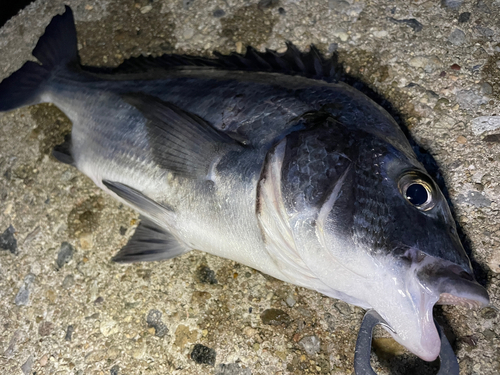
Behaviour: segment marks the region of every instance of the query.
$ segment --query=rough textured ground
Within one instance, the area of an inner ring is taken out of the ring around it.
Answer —
[[[68,121],[54,106],[43,105],[14,111],[0,116],[0,230],[2,247],[15,248],[7,239],[15,237],[18,251],[0,250],[0,373],[5,374],[216,374],[220,375],[351,374],[355,340],[363,311],[317,293],[285,284],[239,264],[196,252],[159,264],[117,265],[108,261],[133,231],[137,215],[103,195],[85,176],[49,157],[50,151],[70,128]],[[70,0],[77,22],[80,53],[84,64],[113,66],[132,55],[174,52],[207,55],[213,51],[240,51],[249,44],[257,48],[283,49],[287,39],[303,50],[313,42],[325,55],[336,50],[347,71],[386,98],[400,115],[415,140],[433,156],[440,167],[479,276],[487,286],[494,305],[500,306],[500,115],[500,23],[500,1],[383,1],[205,0],[113,0],[89,1]],[[453,306],[435,310],[456,350],[462,374],[500,374],[500,325],[496,310],[470,311]],[[63,10],[62,1],[36,1],[0,30],[0,80],[23,65],[51,17]],[[437,364],[427,364],[406,353],[379,330],[372,363],[380,374],[434,374]]]

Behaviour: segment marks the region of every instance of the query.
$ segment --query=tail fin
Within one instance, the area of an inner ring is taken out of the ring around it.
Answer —
[[[67,6],[64,14],[55,16],[47,27],[32,53],[40,62],[40,64],[31,61],[27,62],[17,71],[7,78],[0,82],[0,112],[7,111],[23,106],[39,103],[44,84],[56,67],[65,65],[78,64],[79,60],[77,48],[77,41],[76,32],[73,15],[71,9]]]

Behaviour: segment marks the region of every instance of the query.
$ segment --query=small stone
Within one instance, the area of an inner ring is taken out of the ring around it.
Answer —
[[[32,366],[34,361],[34,356],[32,355],[30,355],[26,361],[21,367],[21,369],[24,375],[30,375],[31,373]]]
[[[19,306],[24,306],[28,304],[29,300],[29,298],[33,283],[34,283],[35,277],[33,274],[28,274],[24,279],[23,284],[20,288],[15,298],[15,304]]]
[[[489,131],[493,131],[500,128],[500,116],[481,116],[473,119],[471,124],[473,133],[477,136]]]
[[[110,370],[110,375],[118,375],[119,373],[119,367],[118,365],[114,365]]]
[[[467,143],[467,139],[463,136],[461,135],[456,138],[458,139],[456,139],[459,144],[465,144]]]
[[[183,37],[186,41],[187,40],[191,39],[194,35],[194,30],[192,28],[188,27],[185,27],[183,31]]]
[[[264,324],[273,325],[277,325],[288,324],[290,321],[289,315],[283,311],[279,309],[266,309],[266,310],[262,312],[260,316],[262,321]]]
[[[453,64],[450,68],[453,70],[459,71],[461,69],[460,65],[456,64]]]
[[[8,225],[10,226],[0,235],[0,249],[7,250],[11,252],[13,254],[17,254],[17,241],[14,235],[15,231],[14,227],[12,225]]]
[[[74,249],[72,245],[67,242],[63,242],[61,245],[59,252],[57,256],[56,265],[57,263],[58,268],[62,268],[64,264],[68,263],[72,258],[74,253]]]
[[[152,9],[152,5],[147,5],[143,7],[140,10],[141,13],[144,14],[145,14],[151,11]]]
[[[284,8],[280,7],[279,9],[278,7],[278,11],[280,15],[284,15],[286,14],[286,10]]]
[[[119,331],[119,327],[117,326],[117,322],[113,320],[105,320],[107,321],[102,321],[100,324],[100,332],[106,337],[110,336],[118,332]]]
[[[132,357],[135,359],[141,359],[143,358],[145,353],[146,353],[146,345],[144,344],[139,344],[139,346],[134,349],[132,353]]]
[[[194,342],[198,337],[196,330],[190,331],[188,327],[184,325],[180,324],[179,324],[175,332],[175,340],[173,345],[179,347],[177,348],[183,349],[186,344]]]
[[[119,231],[120,235],[124,236],[126,234],[127,230],[127,228],[123,226],[120,226]]]
[[[22,332],[20,330],[16,330],[13,335],[10,341],[9,342],[7,349],[4,351],[3,356],[7,358],[8,359],[9,359],[15,356],[17,342],[21,339]]]
[[[460,15],[458,17],[458,23],[464,23],[469,22],[470,16],[470,12],[462,12],[464,13],[460,13]]]
[[[51,333],[53,329],[53,323],[52,323],[48,321],[44,321],[39,325],[38,330],[38,332],[40,336],[49,336]]]
[[[481,93],[484,95],[490,95],[493,93],[493,89],[491,85],[490,84],[486,82],[482,82],[480,86]]]
[[[338,38],[343,42],[345,42],[348,40],[349,36],[345,29],[334,29],[336,30],[332,30],[332,35]]]
[[[161,337],[165,336],[166,333],[168,333],[168,329],[166,325],[161,321],[162,314],[159,310],[153,309],[151,309],[148,313],[146,320],[148,324],[149,327],[153,327],[155,330],[155,334],[157,337]]]
[[[204,284],[217,284],[218,282],[215,276],[215,272],[205,265],[201,265],[197,270],[196,274],[199,282],[203,283]]]
[[[216,351],[213,349],[200,344],[196,344],[193,349],[191,353],[191,359],[192,359],[198,364],[206,364],[212,366],[216,365],[215,364],[216,358]]]
[[[66,332],[65,339],[65,341],[71,341],[72,339],[72,334],[74,330],[74,327],[72,325],[68,325]]]
[[[222,17],[226,14],[225,11],[219,8],[215,10],[214,9],[213,16],[216,18],[220,18]]]
[[[235,363],[231,363],[229,364],[220,364],[217,368],[215,375],[252,375],[250,368],[242,368],[239,364]]]
[[[100,296],[98,297],[94,300],[94,305],[98,305],[102,303],[104,301],[103,297]]]
[[[289,307],[293,307],[296,303],[296,301],[293,297],[292,295],[288,295],[285,302],[286,302]]]
[[[91,249],[93,246],[93,237],[92,233],[83,232],[78,236],[79,244],[80,242],[80,247],[85,250]]]
[[[299,341],[299,345],[304,349],[309,356],[312,356],[320,352],[320,342],[319,338],[314,335],[311,336],[306,336]]]
[[[378,30],[374,32],[373,31],[373,35],[377,38],[385,38],[388,34],[389,33],[385,30]]]
[[[41,367],[47,366],[46,365],[48,362],[48,355],[46,354],[44,355],[40,358],[40,359],[39,363]]]
[[[461,204],[465,203],[476,207],[487,207],[491,206],[491,200],[479,192],[477,191],[468,191],[466,196],[462,195],[464,194],[459,194],[457,198],[457,202]]]
[[[70,274],[65,277],[62,284],[62,288],[64,289],[68,289],[72,287],[75,283],[74,276]]]
[[[448,39],[448,41],[454,45],[459,46],[465,43],[466,39],[465,33],[461,30],[459,29],[455,29],[450,35]]]
[[[423,25],[420,22],[413,18],[411,19],[397,19],[390,17],[389,20],[395,23],[401,23],[405,24],[411,28],[414,30],[412,31],[418,32],[422,30],[423,29]]]
[[[458,8],[462,5],[463,1],[464,0],[442,0],[441,3],[443,7],[448,7],[446,8],[454,9]]]
[[[352,311],[350,307],[347,303],[338,301],[334,305],[334,307],[343,315],[350,315]]]
[[[257,330],[251,327],[246,327],[243,329],[243,333],[248,337],[254,337],[257,332]]]

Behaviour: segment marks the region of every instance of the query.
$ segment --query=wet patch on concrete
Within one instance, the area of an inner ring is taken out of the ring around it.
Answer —
[[[70,120],[55,106],[51,104],[41,104],[28,108],[32,117],[37,125],[32,131],[29,137],[34,140],[38,139],[40,155],[38,161],[39,161],[46,155],[51,155],[54,147],[64,142],[64,137],[71,132],[72,125]]]

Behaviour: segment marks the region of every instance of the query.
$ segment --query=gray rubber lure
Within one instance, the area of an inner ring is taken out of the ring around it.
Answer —
[[[365,315],[361,324],[356,343],[354,362],[355,375],[377,375],[371,366],[370,362],[372,337],[374,327],[379,324],[389,329],[391,329],[381,316],[374,310],[368,310]],[[449,342],[438,323],[434,320],[438,332],[441,340],[441,348],[439,356],[441,364],[437,375],[459,375],[459,367],[457,359]]]

